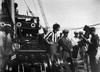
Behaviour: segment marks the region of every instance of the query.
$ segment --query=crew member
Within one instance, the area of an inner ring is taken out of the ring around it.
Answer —
[[[91,38],[91,42],[89,44],[89,48],[87,52],[90,58],[90,62],[91,70],[93,72],[98,72],[95,70],[97,70],[96,57],[97,52],[99,44],[99,38],[97,34],[95,33],[96,29],[93,27],[91,27],[90,30]]]
[[[53,25],[53,30],[52,31],[47,33],[44,38],[45,38],[45,39],[50,46],[51,52],[50,51],[51,55],[53,61],[54,60],[54,56],[56,56],[57,52],[57,40],[58,42],[57,38],[58,40],[57,36],[58,38],[57,33],[59,31],[60,27],[60,25],[56,23],[56,24]]]
[[[72,52],[73,58],[77,58],[79,48],[78,45],[79,38],[77,37],[79,37],[79,33],[78,32],[74,32],[74,36],[72,40],[73,50]]]
[[[62,58],[64,61],[65,62],[69,62],[67,61],[68,59],[69,57],[70,59],[71,55],[70,52],[71,54],[72,44],[70,40],[69,41],[68,35],[69,31],[67,30],[63,30],[63,32],[64,36],[60,39],[58,43],[61,48],[62,48],[61,52]],[[66,69],[66,72],[71,72],[71,70],[68,64],[65,65]]]

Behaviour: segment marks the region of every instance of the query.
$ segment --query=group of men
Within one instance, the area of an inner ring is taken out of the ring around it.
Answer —
[[[77,33],[78,32],[74,32],[75,36],[74,37],[74,41],[69,39],[68,36],[69,30],[66,30],[66,29],[61,32],[63,33],[59,34],[62,36],[58,37],[57,36],[57,32],[59,31],[60,27],[60,25],[59,24],[55,24],[53,25],[53,29],[52,31],[45,34],[44,37],[44,38],[48,44],[50,49],[50,53],[52,58],[52,61],[59,53],[62,54],[62,59],[63,57],[65,61],[66,60],[70,57],[77,58],[79,52],[80,50],[80,58],[78,57],[80,59],[84,59],[86,52],[89,56],[90,60],[91,72],[99,72],[95,70],[99,70],[96,68],[98,68],[96,62],[96,56],[99,44],[99,38],[97,34],[95,33],[96,31],[95,27],[90,27],[86,25],[83,30],[84,30],[85,33],[81,32]],[[68,68],[65,70],[68,70],[67,72],[71,72],[71,71],[73,72],[73,71],[71,68],[70,70]]]
[[[73,41],[68,38],[69,30],[64,29],[58,38],[57,33],[60,29],[60,25],[58,24],[54,24],[53,26],[53,30],[49,32],[47,32],[44,28],[44,34],[43,32],[42,36],[44,39],[44,41],[45,43],[42,42],[42,45],[45,46],[45,49],[46,47],[51,57],[52,62],[58,55],[59,53],[61,56],[61,57],[65,62],[66,66],[65,64],[65,69],[66,71],[64,72],[74,72],[73,66],[69,66],[68,63],[66,63],[68,59],[74,57],[72,58],[77,58],[77,54],[80,49],[80,54],[81,58],[80,59],[84,58],[85,53],[87,53],[89,56],[90,60],[91,72],[99,72],[97,71],[96,71],[98,67],[97,66],[96,60],[96,56],[99,44],[99,38],[97,34],[95,33],[96,29],[93,27],[85,26],[83,30],[84,30],[85,33],[81,32],[77,33],[78,32],[74,32],[75,36],[74,37],[74,41]],[[9,27],[6,27],[0,30],[0,72],[2,72],[4,67],[3,65],[6,65],[4,64],[5,60],[4,62],[5,58],[6,58],[10,55],[12,54],[12,49],[10,49],[12,44],[10,43],[12,42],[11,39],[11,33],[12,35],[11,31],[12,32]],[[5,52],[4,50],[5,48]],[[44,44],[46,45],[43,45]]]
[[[72,49],[72,44],[69,38],[68,39],[68,35],[69,31],[67,30],[63,30],[62,34],[63,32],[63,34],[60,35],[64,35],[62,36],[64,37],[60,36],[58,38],[57,33],[59,31],[60,27],[60,25],[56,23],[56,24],[53,25],[53,30],[51,32],[47,32],[44,36],[44,38],[48,44],[49,48],[48,46],[49,49],[50,47],[49,52],[51,56],[51,59],[52,61],[56,59],[54,58],[57,58],[58,54],[62,55],[60,57],[62,58],[66,65],[65,66],[65,72],[71,72],[71,70],[68,64],[67,62],[66,64],[67,58],[69,58],[71,55],[71,53],[70,53]]]

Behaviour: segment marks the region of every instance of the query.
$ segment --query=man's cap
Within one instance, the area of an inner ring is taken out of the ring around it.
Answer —
[[[79,34],[83,34],[83,32],[81,31],[79,31]]]
[[[75,31],[74,34],[78,34],[79,33]]]
[[[85,25],[83,29],[85,31],[89,31],[90,29],[90,27],[86,25]]]
[[[90,30],[90,32],[93,32],[97,29],[95,27],[91,27]]]
[[[43,28],[43,31],[48,31],[48,29],[47,28]]]
[[[69,33],[69,30],[65,29],[67,30],[63,30],[63,34]]]

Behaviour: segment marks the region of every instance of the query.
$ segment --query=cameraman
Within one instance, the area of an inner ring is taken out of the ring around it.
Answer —
[[[98,72],[96,71],[97,69],[96,65],[97,67],[96,62],[96,56],[99,44],[99,38],[97,34],[95,33],[96,29],[93,27],[90,28],[90,32],[91,38],[89,43],[88,41],[89,47],[87,52],[90,58],[90,62],[91,70],[93,72]]]

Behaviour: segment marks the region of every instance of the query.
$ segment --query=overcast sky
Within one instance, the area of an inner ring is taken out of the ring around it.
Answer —
[[[63,27],[66,28],[64,27],[70,28],[83,27],[85,25],[89,25],[93,24],[100,23],[100,0],[41,0],[41,1],[43,5],[44,11],[46,15],[49,26],[50,26],[51,28],[54,23],[59,23],[63,29]],[[40,23],[44,26],[45,26],[42,16],[40,12],[40,9],[38,4],[38,0],[25,0],[27,3],[27,4],[32,11],[35,15],[40,17]],[[16,0],[14,1],[17,2],[19,6],[18,7],[19,12],[20,14],[24,14],[25,16],[27,9],[28,11],[28,9],[25,4],[24,0]],[[96,26],[99,28],[100,28],[100,25]]]
[[[75,27],[81,27],[87,24],[88,25],[99,23],[100,23],[100,0],[41,0],[43,5],[44,11],[46,15],[49,26],[51,26],[55,23],[59,23],[61,26],[62,27],[74,28]],[[41,15],[37,1],[39,0],[26,0],[26,1],[28,5],[35,15],[40,17],[41,23],[43,25],[44,25],[43,18],[42,19]],[[27,7],[26,6],[24,2],[24,0],[15,0],[15,3],[16,1],[19,5],[18,10],[19,8],[19,13],[22,14],[26,14]]]
[[[41,1],[43,5],[44,11],[46,15],[49,26],[50,26],[51,28],[54,23],[58,23],[62,26],[60,27],[65,27],[72,28],[81,27],[85,25],[89,25],[93,24],[100,23],[100,0],[41,0]],[[29,7],[35,15],[40,17],[41,24],[44,26],[45,26],[42,16],[40,12],[39,6],[37,1],[39,0],[25,0],[27,3]],[[15,2],[17,2],[19,6],[18,7],[19,13],[22,14],[26,14],[26,12],[28,9],[25,4],[24,0],[15,0]],[[1,9],[1,5],[0,7]]]

